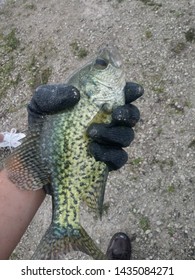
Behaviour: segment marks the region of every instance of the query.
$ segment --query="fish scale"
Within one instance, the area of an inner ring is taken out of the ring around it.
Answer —
[[[78,214],[80,201],[78,199],[81,195],[85,201],[86,200],[91,207],[97,208],[98,206],[94,205],[93,196],[97,192],[92,192],[85,197],[88,186],[98,186],[102,180],[102,174],[107,172],[107,168],[105,164],[101,162],[97,162],[93,157],[89,156],[87,161],[83,160],[88,153],[88,145],[90,140],[86,134],[86,130],[93,117],[97,115],[99,108],[94,106],[89,107],[86,112],[86,101],[81,100],[77,106],[77,110],[67,112],[49,117],[43,129],[43,132],[46,150],[41,149],[43,155],[48,153],[48,148],[51,152],[51,159],[45,162],[47,164],[51,167],[52,176],[51,181],[53,187],[54,220],[58,227],[63,229],[68,228],[71,224],[74,229],[80,227]],[[60,135],[64,135],[64,137],[57,137],[60,130]],[[52,138],[50,136],[50,131],[53,131]],[[91,172],[91,168],[93,165],[94,172]],[[69,129],[71,126],[73,129]]]
[[[52,220],[50,226],[41,240],[32,258],[35,259],[58,259],[73,250],[81,251],[89,255],[95,259],[105,259],[106,257],[97,246],[81,225],[79,220],[80,208],[80,202],[85,201],[89,208],[97,212],[101,217],[102,212],[105,188],[108,173],[108,169],[105,163],[98,161],[89,153],[88,148],[91,141],[86,133],[87,129],[91,123],[108,123],[111,119],[111,113],[115,107],[124,104],[124,95],[125,79],[118,53],[116,49],[112,47],[107,47],[100,50],[95,58],[89,63],[74,73],[65,83],[74,86],[80,91],[80,102],[72,108],[48,116],[39,124],[29,131],[21,146],[8,158],[5,164],[10,179],[21,189],[35,190],[40,188],[49,183],[52,191]]]

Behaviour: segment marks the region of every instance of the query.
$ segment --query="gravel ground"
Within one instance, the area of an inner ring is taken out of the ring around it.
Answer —
[[[71,72],[86,62],[96,51],[101,44],[115,41],[123,57],[127,79],[142,84],[146,94],[135,103],[141,111],[141,120],[135,129],[136,135],[134,142],[127,150],[129,154],[129,161],[120,171],[110,173],[105,198],[108,207],[100,221],[87,212],[85,206],[82,206],[81,220],[85,228],[104,252],[112,235],[117,231],[124,231],[132,237],[133,259],[195,259],[195,219],[194,215],[195,197],[194,187],[195,183],[194,160],[195,138],[195,61],[195,26],[194,21],[195,1],[179,0],[106,0],[66,0],[32,0],[7,1],[0,8],[0,57],[1,64],[0,79],[0,131],[7,131],[14,127],[23,132],[27,126],[26,104],[30,100],[34,88],[41,83],[54,83],[63,82]],[[29,259],[50,222],[51,202],[49,196],[39,210],[24,236],[12,255],[11,259]],[[67,258],[87,258],[81,253],[72,253]],[[9,151],[0,150],[0,161],[4,158]]]

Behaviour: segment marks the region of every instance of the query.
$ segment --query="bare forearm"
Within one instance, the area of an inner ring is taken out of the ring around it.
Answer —
[[[29,191],[21,190],[12,183],[8,177],[5,169],[0,172],[0,259],[8,259],[10,255],[19,242],[25,231],[45,197],[45,192],[41,189],[37,191]]]

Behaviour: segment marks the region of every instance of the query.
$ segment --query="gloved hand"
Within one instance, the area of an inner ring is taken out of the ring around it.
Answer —
[[[134,138],[134,132],[132,128],[139,121],[140,115],[138,108],[135,105],[129,104],[138,98],[143,95],[144,91],[143,87],[135,83],[127,82],[125,88],[125,105],[119,106],[113,111],[112,116],[112,120],[110,124],[92,124],[88,129],[88,134],[93,140],[89,147],[90,152],[92,153],[96,160],[105,162],[110,170],[116,170],[120,168],[126,163],[128,159],[128,155],[122,148],[130,145]]]
[[[63,84],[57,84],[55,85],[44,85],[40,86],[36,89],[32,98],[27,108],[28,112],[28,120],[29,128],[32,128],[38,122],[40,123],[39,124],[44,121],[44,117],[49,114],[51,114],[73,107],[80,99],[80,94],[78,90],[74,87]]]
[[[106,163],[110,171],[121,168],[126,162],[128,158],[127,154],[121,147],[126,147],[134,140],[134,132],[132,128],[138,121],[140,117],[140,113],[136,106],[129,104],[144,94],[144,91],[142,87],[135,83],[128,82],[125,87],[125,105],[117,107],[112,114],[112,120],[110,124],[93,124],[88,128],[87,132],[92,141],[89,147],[89,150],[96,160],[101,161]],[[28,118],[29,128],[32,128],[38,122],[43,122],[45,116],[73,106],[79,101],[80,97],[79,91],[72,86],[68,86],[64,84],[58,84],[56,85],[43,85],[37,88],[28,106]]]

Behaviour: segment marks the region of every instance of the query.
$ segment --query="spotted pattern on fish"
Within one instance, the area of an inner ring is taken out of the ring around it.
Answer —
[[[66,83],[74,86],[80,91],[81,97],[79,103],[71,109],[67,109],[62,112],[47,116],[42,123],[29,132],[23,143],[8,159],[5,165],[8,171],[9,177],[20,188],[34,190],[42,187],[50,182],[52,190],[52,222],[46,233],[43,237],[32,258],[35,259],[57,259],[71,250],[80,250],[96,259],[105,259],[105,256],[82,227],[79,220],[80,206],[81,201],[85,201],[90,208],[98,212],[101,217],[106,182],[108,173],[108,169],[105,163],[97,161],[94,158],[88,151],[90,140],[85,132],[90,124],[96,122],[101,122],[105,123],[111,121],[111,114],[114,107],[124,104],[124,93],[125,79],[115,49],[104,48],[100,51],[94,60],[76,72]]]

